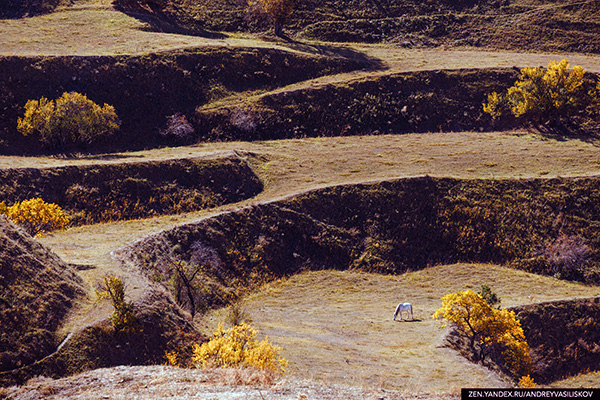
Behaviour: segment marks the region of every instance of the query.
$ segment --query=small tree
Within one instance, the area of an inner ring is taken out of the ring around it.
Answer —
[[[564,59],[559,62],[550,62],[547,69],[534,67],[521,69],[521,74],[515,84],[503,96],[495,92],[488,95],[487,102],[483,104],[484,111],[493,117],[497,118],[507,113],[524,118],[531,123],[539,127],[547,125],[553,128],[561,128],[566,119],[582,113],[589,106],[595,102],[597,95],[597,88],[587,88],[584,81],[585,70],[579,66],[575,66],[570,71],[568,60]]]
[[[9,219],[15,223],[23,227],[27,232],[33,236],[47,232],[63,228],[67,225],[69,221],[67,217],[59,206],[53,203],[48,203],[39,198],[32,198],[34,199],[25,200],[21,202],[17,202],[8,208],[3,201],[0,204],[0,213],[6,214]]]
[[[171,264],[170,265],[174,272],[172,280],[175,293],[176,300],[178,304],[182,305],[187,302],[189,306],[189,310],[192,318],[193,319],[195,315],[197,306],[195,299],[196,294],[195,281],[196,277],[202,272],[203,266],[199,264],[192,264],[180,261],[178,261]]]
[[[446,320],[454,326],[460,334],[467,338],[472,353],[476,361],[484,362],[486,357],[493,351],[498,350],[500,351],[506,367],[516,376],[522,376],[529,372],[531,365],[531,359],[529,353],[529,348],[520,324],[513,311],[493,309],[481,295],[470,290],[460,292],[447,294],[442,299],[443,306],[434,313],[433,318]]]
[[[121,278],[110,275],[103,277],[103,281],[96,290],[98,297],[110,299],[114,309],[113,313],[110,319],[115,331],[136,332],[139,328],[139,324],[133,308],[133,304],[125,300],[125,287]]]
[[[115,111],[114,107],[106,104],[102,107],[90,100],[86,96],[76,92],[63,93],[63,95],[55,101],[43,97],[39,100],[30,100],[26,103],[24,117],[18,119],[17,129],[24,135],[37,137],[45,147],[62,149],[86,145],[113,134],[120,127],[120,122]]]
[[[497,295],[488,285],[484,284],[483,284],[481,288],[481,291],[477,293],[482,296],[486,301],[492,307],[501,302],[500,298]]]
[[[295,6],[296,0],[247,0],[249,7],[258,7],[265,11],[264,12],[270,16],[274,24],[275,34],[281,38],[283,35],[283,26],[289,18]]]

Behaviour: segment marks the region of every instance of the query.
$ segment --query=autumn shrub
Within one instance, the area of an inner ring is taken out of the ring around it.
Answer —
[[[529,348],[522,328],[513,311],[492,308],[481,295],[470,290],[446,294],[442,299],[442,307],[434,313],[433,318],[442,319],[454,326],[460,335],[466,338],[471,352],[475,361],[485,362],[486,358],[494,353],[496,359],[501,360],[505,369],[514,376],[523,376],[531,371],[531,358],[529,354]]]
[[[201,345],[196,344],[193,349],[192,361],[197,368],[214,367],[222,368],[243,366],[252,367],[262,370],[269,370],[277,372],[284,372],[288,361],[280,356],[281,348],[272,344],[267,338],[259,342],[256,338],[258,331],[243,322],[225,331],[220,323],[211,340]]]
[[[557,277],[568,279],[577,279],[581,274],[582,266],[586,263],[591,254],[591,250],[587,245],[582,237],[574,235],[565,235],[563,234],[543,249],[542,254],[549,262],[552,268],[552,273]]]
[[[528,374],[521,377],[518,382],[518,386],[521,388],[528,389],[534,388],[537,386],[533,378],[531,378],[529,374]]]
[[[5,214],[11,221],[24,228],[27,232],[33,236],[47,232],[63,228],[68,224],[69,220],[60,207],[53,203],[48,203],[40,198],[35,198],[14,203],[10,208],[3,202],[0,203],[0,213]]]
[[[591,86],[584,80],[585,70],[579,66],[574,66],[570,71],[568,60],[564,59],[559,62],[550,62],[547,68],[528,67],[521,69],[521,74],[513,86],[509,88],[504,95],[493,92],[488,95],[487,102],[482,106],[485,112],[496,118],[509,113],[517,117],[521,117],[536,127],[555,129],[565,128],[566,122],[576,116],[584,114],[587,108],[595,104],[597,99],[597,88]]]
[[[181,367],[181,364],[179,360],[179,353],[175,351],[168,351],[166,352],[165,353],[165,358],[166,360],[164,365],[175,367]]]
[[[125,300],[125,286],[121,278],[107,274],[97,289],[97,295],[101,298],[109,298],[114,308],[113,314],[111,316],[110,321],[116,332],[122,331],[127,332],[137,332],[139,329],[139,323],[134,311],[132,303]]]
[[[66,92],[55,101],[43,97],[38,100],[30,100],[26,103],[24,116],[18,119],[17,130],[25,136],[32,136],[38,139],[43,146],[52,149],[64,150],[83,147],[113,135],[120,126],[120,122],[113,106],[105,104],[101,107],[93,101],[89,100],[86,96],[76,92]]]
[[[188,120],[186,116],[181,114],[174,114],[167,118],[166,126],[159,132],[161,136],[173,139],[178,142],[189,142],[193,137],[195,133],[195,129]]]

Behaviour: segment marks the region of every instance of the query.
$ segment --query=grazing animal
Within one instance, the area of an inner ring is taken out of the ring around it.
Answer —
[[[409,303],[400,303],[396,308],[393,318],[394,322],[395,321],[398,314],[399,313],[400,313],[400,317],[402,321],[402,312],[405,311],[407,312],[407,317],[408,319],[408,314],[410,311],[411,318],[414,319],[412,305]]]

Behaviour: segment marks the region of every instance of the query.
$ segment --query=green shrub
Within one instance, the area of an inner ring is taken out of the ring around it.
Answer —
[[[86,96],[76,92],[65,93],[55,101],[43,97],[39,100],[29,100],[25,106],[25,113],[23,118],[19,118],[17,128],[19,132],[26,136],[32,136],[38,139],[47,148],[64,150],[74,148],[80,148],[112,135],[120,127],[120,122],[115,111],[114,107],[106,104],[102,107],[90,100]]]
[[[493,306],[500,303],[501,301],[499,297],[497,295],[487,284],[482,285],[481,291],[477,293],[491,306]]]

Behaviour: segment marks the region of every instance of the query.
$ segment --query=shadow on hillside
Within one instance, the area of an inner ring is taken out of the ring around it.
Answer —
[[[224,34],[210,31],[195,27],[193,29],[184,27],[170,15],[164,12],[158,7],[152,7],[152,3],[148,3],[147,7],[143,7],[135,1],[127,0],[115,0],[112,4],[115,9],[123,13],[144,23],[148,26],[145,30],[156,32],[176,34],[214,39],[222,39],[226,37]]]
[[[417,319],[406,319],[400,320],[398,319],[393,322],[421,322],[424,320],[420,319],[416,318]]]
[[[559,127],[527,125],[526,128],[529,133],[537,134],[550,141],[565,142],[572,140],[578,140],[596,147],[600,147],[600,123],[584,119],[582,123],[581,121]]]
[[[347,59],[355,60],[368,65],[372,70],[381,70],[386,68],[385,64],[379,59],[373,58],[365,54],[347,46],[340,45],[307,43],[295,40],[287,36],[281,38],[267,37],[261,37],[262,40],[276,43],[281,46],[290,48],[290,49],[316,55],[331,57],[337,57]]]

